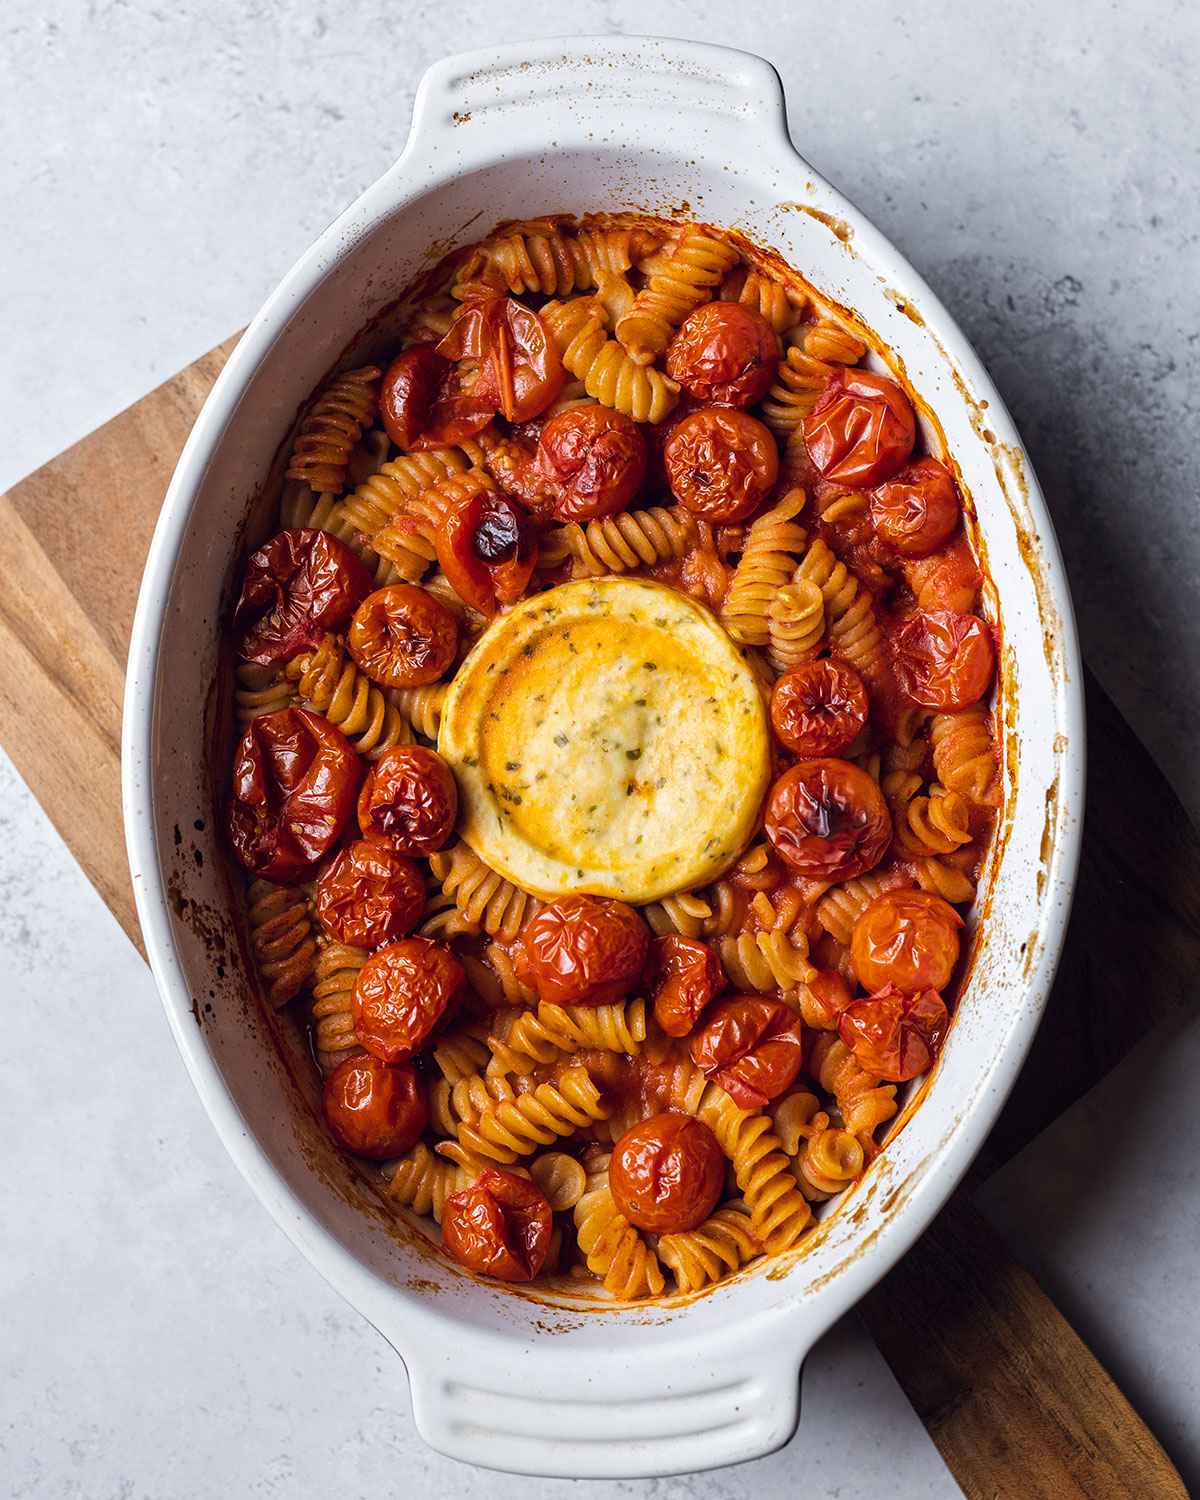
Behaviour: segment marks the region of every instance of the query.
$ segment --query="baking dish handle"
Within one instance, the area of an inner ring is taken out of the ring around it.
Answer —
[[[788,1442],[798,1422],[802,1349],[748,1347],[743,1340],[648,1351],[633,1347],[614,1353],[624,1334],[636,1340],[636,1331],[614,1328],[608,1349],[549,1349],[539,1341],[538,1355],[515,1341],[487,1354],[471,1341],[468,1349],[406,1353],[415,1423],[422,1437],[435,1449],[457,1460],[522,1474],[569,1478],[653,1477],[719,1467],[765,1455]]]
[[[759,156],[768,143],[788,144],[783,86],[774,66],[755,54],[703,43],[656,37],[583,36],[533,41],[452,56],[429,67],[417,89],[410,140],[399,165],[409,172],[424,159],[442,176],[448,168],[461,170],[524,150],[561,152],[575,144],[593,149],[625,143],[630,110],[643,120],[649,114],[648,147],[660,136],[665,148],[677,149],[681,130],[705,137],[707,147],[735,153],[742,141]]]

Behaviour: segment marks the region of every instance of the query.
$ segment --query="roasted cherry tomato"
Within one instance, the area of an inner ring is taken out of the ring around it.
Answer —
[[[585,521],[626,509],[640,491],[647,469],[647,444],[639,428],[628,416],[599,404],[569,408],[548,420],[540,434],[536,462],[537,472],[557,490],[553,513],[561,521]]]
[[[357,809],[360,831],[368,841],[388,845],[401,855],[424,856],[441,849],[453,831],[458,811],[457,785],[451,768],[434,750],[419,746],[398,746],[385,753],[369,770],[359,796]]]
[[[871,870],[881,860],[893,834],[890,814],[879,786],[869,774],[847,761],[831,758],[801,760],[777,779],[770,789],[765,814],[765,828],[770,842],[786,862],[802,874],[841,882]]]
[[[419,1051],[461,997],[466,979],[461,965],[448,948],[422,937],[407,937],[382,948],[369,958],[357,975],[351,1004],[357,1041],[370,1052],[391,1064],[407,1060]]]
[[[255,876],[282,884],[295,884],[310,877],[313,867],[338,843],[352,810],[360,772],[360,759],[343,734],[328,721],[304,709],[291,708],[260,716],[251,722],[234,755],[229,827],[233,847],[244,866]]]
[[[831,374],[811,414],[805,419],[804,433],[809,456],[822,478],[856,488],[872,487],[891,477],[909,460],[917,433],[912,406],[897,383],[864,369],[843,366]]]
[[[915,610],[900,623],[891,636],[895,673],[904,692],[916,704],[944,711],[962,710],[978,701],[988,689],[993,676],[995,655],[989,626],[977,616],[947,609]]]
[[[424,1082],[410,1062],[389,1066],[373,1055],[354,1055],[341,1062],[325,1081],[323,1096],[324,1113],[330,1133],[344,1149],[370,1160],[386,1160],[404,1155],[419,1139],[427,1125],[427,1106]]]
[[[402,352],[384,374],[380,396],[381,419],[389,437],[400,447],[410,451],[458,443],[480,432],[493,419],[495,402],[463,389],[460,369],[426,343]]]
[[[355,611],[346,641],[353,659],[372,680],[384,686],[396,688],[428,684],[440,678],[453,660],[458,644],[458,622],[444,604],[419,586],[402,583],[381,588],[370,594]]]
[[[326,633],[343,626],[373,587],[373,579],[359,558],[346,544],[325,530],[298,528],[280,532],[249,556],[234,622],[239,631],[238,652],[244,660],[264,665],[285,661],[318,644]]]
[[[631,1224],[648,1233],[679,1233],[695,1229],[709,1216],[721,1195],[726,1177],[726,1158],[711,1128],[693,1117],[679,1113],[661,1113],[634,1125],[615,1144],[609,1166],[609,1187],[618,1209]]]
[[[962,918],[952,906],[936,894],[915,889],[884,891],[861,912],[854,925],[850,946],[851,961],[859,983],[867,990],[881,990],[890,985],[908,994],[927,989],[942,990],[948,985],[959,955]]]
[[[803,756],[829,756],[846,749],[856,738],[866,723],[869,705],[865,687],[859,673],[845,664],[829,658],[807,663],[785,673],[775,682],[770,699],[770,719],[777,737],[790,751]]]
[[[484,1168],[474,1185],[447,1198],[442,1221],[444,1247],[461,1264],[473,1272],[512,1282],[525,1282],[535,1279],[546,1261],[552,1230],[552,1212],[547,1198],[532,1181],[495,1167]]]
[[[407,935],[419,922],[426,907],[425,884],[416,862],[399,854],[388,846],[363,840],[348,845],[322,873],[316,885],[315,913],[323,929],[338,942],[354,947],[372,949]]]
[[[690,1048],[693,1063],[723,1088],[741,1108],[760,1109],[787,1089],[798,1075],[803,1059],[801,1018],[780,1001],[760,996],[741,995],[718,1001],[706,1014],[704,1025],[692,1036]]]
[[[666,370],[694,399],[717,407],[744,408],[757,403],[767,392],[779,366],[779,345],[772,328],[757,310],[735,302],[715,301],[697,307],[684,321],[667,349]]]
[[[808,1024],[819,1030],[836,1030],[839,1016],[851,1002],[852,993],[844,978],[834,970],[823,970],[817,972],[805,987],[808,991],[809,1007],[805,1009],[804,1018]]]
[[[535,988],[541,1001],[559,1005],[602,1005],[622,998],[638,980],[645,966],[651,934],[634,908],[618,900],[587,895],[568,895],[546,905],[527,925],[514,952],[519,975]]]
[[[891,479],[877,487],[871,494],[869,515],[876,535],[895,552],[905,557],[924,557],[936,551],[953,533],[959,521],[959,505],[952,476],[937,459],[923,457],[909,464]]]
[[[462,599],[482,613],[492,615],[502,606],[512,604],[522,596],[536,565],[539,550],[535,533],[521,509],[497,490],[488,490],[472,495],[448,513],[434,538],[438,560],[450,583]]]
[[[717,954],[705,942],[674,934],[653,939],[645,976],[653,997],[654,1017],[660,1029],[668,1036],[683,1037],[690,1033],[702,1011],[726,986],[727,980]]]
[[[509,422],[522,423],[539,414],[557,398],[567,377],[558,350],[538,314],[512,298],[499,295],[473,298],[462,305],[445,337],[437,344],[437,352],[456,362],[465,358],[479,359],[482,367],[474,395],[490,400]]]
[[[890,987],[881,993],[853,1001],[841,1015],[838,1028],[841,1039],[867,1073],[889,1081],[904,1082],[926,1071],[939,1051],[949,1024],[948,1010],[936,990],[929,989],[910,995]]]
[[[745,519],[758,509],[775,483],[780,465],[775,438],[763,424],[742,411],[706,407],[689,414],[676,424],[664,447],[664,463],[671,491],[684,508],[708,521],[729,522]]]

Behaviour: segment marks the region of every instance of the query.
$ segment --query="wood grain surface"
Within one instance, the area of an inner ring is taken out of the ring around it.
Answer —
[[[120,712],[126,650],[146,549],[177,455],[213,381],[237,340],[233,337],[0,497],[0,645],[10,669],[0,676],[0,741],[132,942],[141,945],[124,853],[119,788]],[[1185,1496],[1183,1484],[1147,1427],[1029,1274],[1017,1265],[960,1193],[914,1249],[862,1304],[865,1320],[962,1489],[973,1497]],[[975,1169],[975,1177],[1005,1161],[1113,1066],[1152,1025],[1187,1006],[1200,968],[1200,843],[1165,781],[1095,681],[1089,678],[1089,797],[1080,885],[1058,981],[1031,1058]]]

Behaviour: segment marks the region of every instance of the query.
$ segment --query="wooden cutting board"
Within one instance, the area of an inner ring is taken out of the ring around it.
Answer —
[[[237,337],[218,347],[0,498],[0,660],[0,741],[133,943],[142,945],[123,851],[119,780],[120,717],[125,657],[143,562],[166,485],[191,424]],[[960,1486],[971,1498],[1186,1497],[1186,1489],[1158,1443],[1089,1350],[960,1193],[922,1239],[861,1306],[865,1320]],[[1200,841],[1163,777],[1095,681],[1089,679],[1090,788],[1081,879],[1059,979],[1031,1058],[975,1169],[973,1180],[1007,1160],[1119,1060],[1148,1029],[1188,1006],[1200,968]]]

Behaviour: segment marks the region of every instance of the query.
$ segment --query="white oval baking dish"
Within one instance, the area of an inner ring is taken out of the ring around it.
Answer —
[[[399,1351],[408,1370],[415,1420],[427,1442],[461,1460],[535,1475],[646,1476],[718,1466],[766,1453],[788,1439],[798,1419],[799,1369],[812,1343],[892,1265],[936,1213],[982,1142],[1025,1056],[1048,992],[1068,913],[1083,811],[1083,727],[1078,650],[1062,562],[1036,481],[995,388],[945,310],[892,246],[792,148],[779,76],[763,59],[721,48],[647,37],[551,40],[451,58],[428,71],[417,93],[411,136],[400,160],[323,234],[272,295],[232,355],[195,425],[167,494],[146,566],[129,656],[123,751],[127,844],[145,944],[172,1028],[198,1091],[237,1165],[294,1243]],[[207,748],[222,599],[255,490],[306,397],[370,320],[436,252],[482,235],[500,218],[633,207],[731,225],[776,248],[828,296],[854,309],[893,352],[918,395],[936,412],[970,493],[1003,613],[1008,716],[1004,744],[1009,803],[970,983],[924,1103],[802,1255],[763,1264],[693,1301],[600,1311],[516,1295],[445,1264],[414,1227],[396,1226],[316,1123],[310,1070],[276,1036],[253,994],[233,936],[237,923],[213,826]]]

